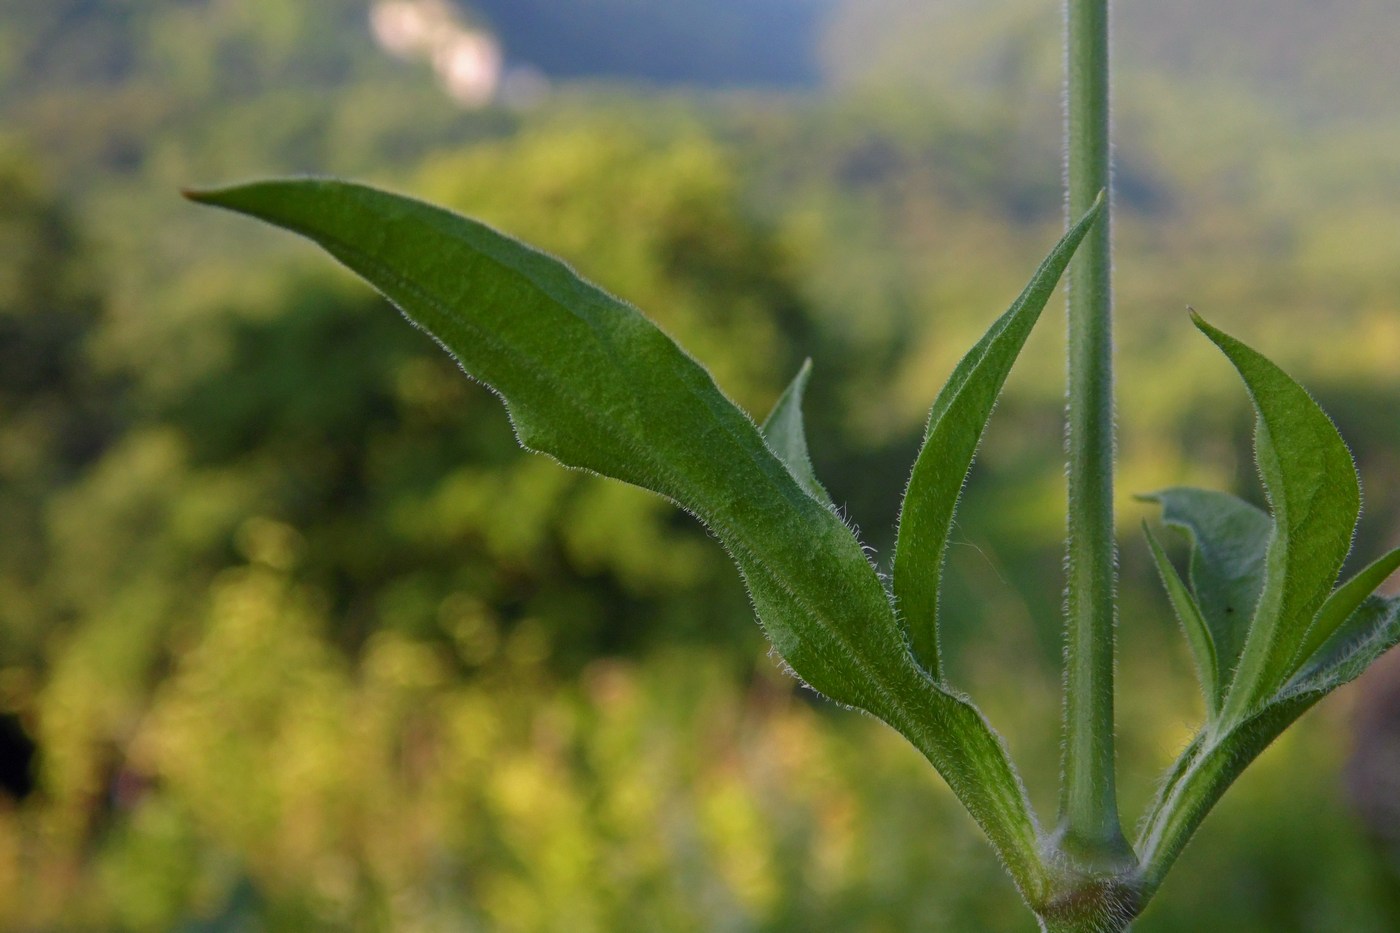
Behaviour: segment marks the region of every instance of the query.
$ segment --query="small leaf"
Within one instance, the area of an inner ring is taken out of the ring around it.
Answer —
[[[1304,664],[1334,635],[1338,633],[1363,603],[1400,565],[1400,548],[1396,548],[1366,567],[1345,584],[1332,593],[1319,611],[1294,661],[1295,668]]]
[[[1213,719],[1218,715],[1222,698],[1221,680],[1214,638],[1196,602],[1150,529],[1144,524],[1143,529],[1147,538],[1163,584],[1176,615],[1187,637],[1206,703],[1208,719]]]
[[[1222,697],[1228,688],[1262,590],[1266,555],[1273,524],[1267,514],[1245,501],[1228,493],[1178,486],[1138,498],[1161,504],[1163,522],[1184,532],[1191,544],[1187,576],[1200,613],[1209,627],[1217,660],[1217,686]]]
[[[759,429],[764,438],[802,487],[820,502],[831,504],[830,497],[817,479],[811,463],[806,437],[802,409],[803,399],[812,368],[810,359],[807,359]]]
[[[1244,379],[1257,412],[1256,456],[1274,519],[1274,532],[1267,554],[1264,584],[1226,706],[1227,717],[1242,718],[1281,686],[1315,616],[1332,589],[1349,550],[1360,507],[1359,483],[1350,453],[1332,422],[1303,388],[1264,356],[1194,316],[1195,324],[1225,353]]]
[[[989,417],[1013,364],[1076,249],[1100,213],[1102,195],[1053,248],[1009,310],[1001,316],[957,366],[933,404],[923,444],[911,474],[900,515],[893,571],[893,590],[916,658],[935,679],[941,677],[938,637],[938,603],[946,549],[960,493]]]
[[[1370,596],[1362,601],[1351,614],[1318,649],[1311,659],[1290,682],[1287,690],[1304,691],[1315,689],[1332,690],[1359,677],[1372,662],[1400,642],[1400,598]]]

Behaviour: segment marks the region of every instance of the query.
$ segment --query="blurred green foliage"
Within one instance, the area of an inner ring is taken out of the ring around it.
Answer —
[[[825,97],[675,95],[568,86],[532,112],[459,112],[425,74],[374,52],[361,3],[0,1],[0,705],[39,745],[38,789],[20,802],[0,795],[0,929],[1013,930],[1024,921],[990,853],[915,752],[872,722],[813,704],[766,657],[740,586],[714,542],[660,499],[519,454],[499,404],[377,299],[299,246],[182,205],[175,186],[302,169],[354,173],[462,209],[563,255],[590,278],[643,308],[708,365],[739,405],[763,413],[806,355],[815,359],[809,418],[818,475],[883,554],[929,401],[953,363],[1008,301],[1059,225],[1058,111],[1044,109],[1038,33],[976,72],[988,90],[975,107],[897,80],[863,79]],[[1246,399],[1178,311],[1191,302],[1277,359],[1317,391],[1357,454],[1367,494],[1361,553],[1398,543],[1400,272],[1393,221],[1400,114],[1316,130],[1230,84],[1206,100],[1142,76],[1120,100],[1120,382],[1125,812],[1134,814],[1196,716],[1188,660],[1138,542],[1132,493],[1190,481],[1255,498]],[[1062,337],[1043,327],[1013,377],[968,486],[949,566],[952,676],[975,691],[1008,738],[1042,807],[1053,786],[1060,590]],[[1339,783],[1348,744],[1346,691],[1263,757],[1187,853],[1141,930],[1376,930],[1400,927],[1400,881],[1378,846],[1395,828],[1361,825]],[[937,41],[975,47],[979,32],[949,28]]]

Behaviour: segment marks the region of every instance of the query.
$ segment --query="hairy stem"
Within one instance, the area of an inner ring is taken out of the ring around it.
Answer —
[[[1068,391],[1068,556],[1065,730],[1058,844],[1067,855],[1088,865],[1117,866],[1132,856],[1119,822],[1115,784],[1114,719],[1114,650],[1113,425],[1111,335],[1111,235],[1109,203],[1070,265]],[[1068,211],[1072,218],[1088,208],[1110,181],[1108,0],[1067,0],[1067,76]]]

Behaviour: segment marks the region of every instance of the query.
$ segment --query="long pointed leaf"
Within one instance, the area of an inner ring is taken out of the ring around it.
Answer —
[[[800,485],[820,502],[831,504],[830,497],[818,480],[811,464],[802,411],[803,399],[812,368],[810,359],[805,361],[797,374],[775,404],[773,409],[759,429],[771,448],[786,465]]]
[[[1188,578],[1195,601],[1210,629],[1217,659],[1217,684],[1222,696],[1228,688],[1263,587],[1267,551],[1274,524],[1268,515],[1254,506],[1228,493],[1185,487],[1177,487],[1138,497],[1161,505],[1163,522],[1184,532],[1191,543]]]
[[[572,466],[609,475],[658,492],[690,510],[720,538],[741,570],[760,619],[781,656],[799,676],[834,700],[870,711],[898,729],[930,760],[988,835],[1027,897],[1042,895],[1046,879],[1037,849],[1039,830],[1004,746],[972,704],[937,685],[914,663],[882,584],[854,536],[829,507],[814,499],[764,441],[754,423],[721,393],[705,370],[635,310],[580,279],[562,263],[466,218],[416,201],[338,180],[292,179],[187,194],[193,199],[248,214],[310,238],[377,288],[458,360],[464,369],[503,397],[521,444]]]
[[[1208,719],[1214,719],[1219,711],[1222,698],[1221,679],[1215,641],[1198,605],[1151,530],[1144,524],[1143,528],[1165,589],[1190,647],[1205,701]]]
[[[934,402],[923,443],[908,484],[900,516],[893,571],[893,590],[917,660],[934,678],[942,676],[938,643],[938,604],[945,554],[960,493],[985,427],[1011,367],[1075,251],[1102,209],[1102,198],[1061,239],[1033,275],[1025,290],[959,363]]]
[[[762,619],[784,659],[814,688],[841,702],[868,708],[880,706],[863,668],[897,668],[904,651],[882,587],[856,539],[835,515],[812,500],[767,446],[752,421],[722,394],[705,370],[637,311],[585,282],[563,264],[483,226],[434,207],[361,186],[332,180],[270,181],[197,195],[199,200],[248,213],[308,236],[383,292],[414,322],[438,339],[466,370],[502,395],[522,445],[572,466],[615,477],[662,494],[696,514],[723,541],[747,578]]]
[[[1256,455],[1274,518],[1274,534],[1268,551],[1265,582],[1227,704],[1227,715],[1240,719],[1280,687],[1316,613],[1330,593],[1349,550],[1360,507],[1360,490],[1352,457],[1332,422],[1304,389],[1264,356],[1194,316],[1195,325],[1223,351],[1244,379],[1257,412]]]

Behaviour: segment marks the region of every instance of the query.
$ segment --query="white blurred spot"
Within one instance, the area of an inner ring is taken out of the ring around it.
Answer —
[[[548,88],[543,76],[533,72],[525,94],[520,93],[507,79],[502,48],[493,36],[464,22],[456,10],[445,0],[379,0],[370,9],[371,30],[378,44],[389,53],[406,60],[426,60],[431,64],[443,88],[460,104],[471,107],[485,106],[499,99],[508,104],[519,105],[523,96],[528,104],[537,101]]]

